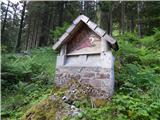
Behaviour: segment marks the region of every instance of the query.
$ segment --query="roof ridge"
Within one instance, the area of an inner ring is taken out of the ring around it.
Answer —
[[[70,26],[65,32],[53,46],[54,51],[55,50],[59,48],[65,41],[65,40],[69,38],[71,34],[77,26],[79,24],[80,24],[81,21],[85,24],[94,32],[99,36],[102,38],[100,39],[104,39],[111,44],[112,48],[115,50],[117,50],[118,44],[116,44],[117,41],[112,37],[108,35],[106,31],[100,28],[97,24],[93,22],[86,16],[82,14],[83,15],[79,15],[73,22]],[[116,47],[116,49],[113,48]]]

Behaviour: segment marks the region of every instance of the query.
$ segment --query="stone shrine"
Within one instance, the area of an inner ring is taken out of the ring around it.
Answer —
[[[60,52],[58,56],[57,57],[56,69],[55,82],[57,86],[60,86],[66,84],[71,80],[77,80],[81,83],[84,84],[88,84],[99,90],[104,91],[108,96],[112,96],[112,95],[114,91],[114,58],[112,54],[111,49],[118,50],[118,45],[116,40],[107,34],[104,30],[99,27],[87,17],[84,15],[80,15],[74,20],[72,24],[66,31],[53,46],[54,51],[55,50],[59,50]],[[104,97],[102,96],[96,96],[99,97]]]

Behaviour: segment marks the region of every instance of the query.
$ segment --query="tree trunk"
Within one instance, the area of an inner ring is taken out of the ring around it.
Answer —
[[[100,16],[101,14],[100,18],[104,18],[100,20],[100,27],[108,32],[106,33],[109,33],[109,12],[105,12],[101,11],[101,12]]]
[[[130,20],[130,32],[134,32],[134,17],[135,16],[131,15]]]
[[[52,20],[53,18],[52,17],[52,13],[49,18],[48,25],[48,34],[47,39],[48,37],[47,44],[48,45],[50,45],[50,32]]]
[[[39,46],[42,46],[40,47],[45,46],[47,45],[46,35],[47,33],[46,34],[47,30],[47,26],[48,16],[47,14],[43,14],[45,15],[43,20],[42,21],[41,33],[40,37]]]
[[[142,37],[142,28],[141,23],[140,10],[140,3],[138,3],[137,8],[138,20],[138,36],[141,37]]]
[[[39,28],[40,24],[39,26],[39,20],[37,26],[37,27],[35,35],[34,46],[34,47],[38,47],[36,46],[37,40],[37,39]]]
[[[22,34],[23,24],[25,14],[26,2],[25,0],[24,3],[22,12],[20,24],[18,36],[17,42],[16,49],[17,52],[21,52],[20,51],[21,37]]]
[[[39,25],[38,25],[36,37],[35,46],[37,47],[41,46],[38,44],[40,43],[40,39],[41,27],[40,27],[42,23],[41,19],[40,21],[39,19]]]
[[[109,13],[109,29],[108,34],[112,36],[112,26],[113,22],[112,19],[113,21],[112,14],[112,6],[110,4]]]
[[[29,22],[27,34],[26,45],[25,51],[26,50],[28,50],[29,46],[29,40],[30,42],[29,38],[30,34],[31,22],[31,18],[29,18]]]
[[[63,24],[63,14],[64,10],[63,12],[64,6],[64,1],[60,1],[58,5],[59,7],[59,26],[62,26]]]
[[[15,20],[16,16],[17,12],[16,14],[18,5],[17,3],[15,6],[13,17],[13,20],[12,25],[14,29],[15,22],[16,18]]]
[[[123,1],[121,3],[121,34],[124,34],[125,30],[125,5]]]
[[[36,28],[35,30],[36,26],[36,18],[35,20],[34,18],[33,25],[32,38],[30,42],[31,44],[31,48],[34,48],[34,44],[35,38],[34,40],[35,34],[35,32]]]
[[[56,14],[52,14],[52,19],[51,24],[52,30],[54,30],[56,25],[56,21],[54,19],[56,16]],[[52,40],[53,39],[55,38],[53,38],[51,39],[50,43],[54,44],[54,40]]]
[[[3,23],[3,25],[1,31],[2,37],[2,41],[4,41],[3,37],[4,35],[5,28],[7,17],[9,7],[10,1],[8,0],[8,3],[7,8],[5,13],[5,17]]]
[[[97,16],[96,14],[97,18],[97,24],[103,29],[107,31],[107,33],[111,35],[112,33],[112,10],[110,5],[109,11],[102,11],[100,8],[100,6],[98,6],[97,11]]]
[[[97,25],[100,26],[101,22],[101,12],[99,4],[97,7],[96,18],[97,16]]]

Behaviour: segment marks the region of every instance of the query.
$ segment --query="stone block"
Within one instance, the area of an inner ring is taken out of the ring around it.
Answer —
[[[67,72],[71,74],[71,73],[74,74],[80,73],[81,69],[81,67],[59,67],[57,71],[63,72],[61,73]]]
[[[97,88],[101,88],[101,81],[99,80],[93,79],[89,81],[90,85],[92,85],[92,86]]]
[[[99,66],[98,71],[101,73],[107,73],[111,71],[111,69],[109,68],[100,68]]]
[[[92,72],[90,71],[97,72],[98,71],[98,67],[82,67],[81,73],[82,71],[82,73],[85,72]]]
[[[82,74],[81,73],[82,77],[89,78],[94,78],[95,77],[95,73],[91,72],[87,72]]]
[[[83,78],[79,80],[81,81],[80,82],[83,84],[89,84],[90,79]]]
[[[74,74],[72,78],[76,80],[79,80],[81,78],[80,74]]]
[[[62,66],[56,69],[56,74],[55,79],[56,85],[60,86],[66,84],[71,80],[76,80],[83,84],[91,85],[94,89],[91,90],[90,93],[92,96],[97,97],[107,98],[107,97],[112,95],[113,94],[114,86],[114,82],[114,78],[112,78],[111,77],[111,69],[106,68],[94,67],[62,67]]]
[[[96,76],[97,79],[109,79],[110,77],[110,75],[105,73],[97,73]]]

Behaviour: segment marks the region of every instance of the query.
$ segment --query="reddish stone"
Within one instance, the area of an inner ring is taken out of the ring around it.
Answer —
[[[73,74],[73,79],[78,80],[80,79],[80,75],[79,74],[75,74],[74,76]]]
[[[87,84],[89,83],[89,79],[85,79],[83,77],[80,81],[82,82],[80,83]]]
[[[90,84],[94,87],[99,88],[101,87],[101,81],[97,80],[90,80]]]
[[[110,75],[108,74],[101,73],[97,73],[96,76],[97,79],[105,79],[110,77]]]
[[[88,78],[94,78],[95,77],[95,73],[85,73],[81,76]]]

